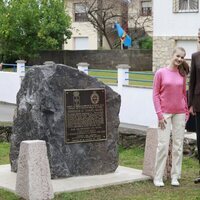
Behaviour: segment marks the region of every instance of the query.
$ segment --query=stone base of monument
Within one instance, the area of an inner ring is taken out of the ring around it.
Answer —
[[[147,130],[146,137],[145,150],[143,168],[143,174],[151,177],[152,179],[154,176],[154,171],[156,155],[156,150],[158,142],[157,139],[158,135],[157,134],[157,128],[150,128]],[[170,178],[171,167],[171,163],[172,161],[171,157],[172,141],[170,141],[168,157],[167,159],[166,166],[164,174],[164,179],[166,179]]]
[[[51,199],[54,197],[52,184],[51,182],[51,178],[48,158],[47,155],[46,142],[41,140],[29,140],[25,141],[22,141],[20,145],[20,150],[18,164],[18,168],[16,182],[16,192],[19,196],[24,198],[25,199],[33,200],[38,199]]]
[[[83,176],[72,177],[56,179],[52,179],[51,182],[52,180],[53,189],[54,193],[69,192],[74,192],[88,190],[98,188],[107,187],[109,186],[136,182],[139,181],[143,181],[148,180],[151,178],[148,176],[146,176],[142,174],[142,170],[135,169],[121,166],[118,166],[118,167],[114,173],[105,174],[105,175]],[[12,192],[15,192],[16,178],[16,173],[12,172],[11,171],[11,166],[9,165],[0,165],[0,188],[3,188]]]

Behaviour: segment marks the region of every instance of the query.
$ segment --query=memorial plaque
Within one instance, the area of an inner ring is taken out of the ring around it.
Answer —
[[[68,90],[64,90],[64,97],[65,121],[65,143],[75,143],[86,142],[106,140],[107,138],[107,131],[106,108],[105,99],[106,93],[105,89],[97,88],[93,89],[82,89]]]

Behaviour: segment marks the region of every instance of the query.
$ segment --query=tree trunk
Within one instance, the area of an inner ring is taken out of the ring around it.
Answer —
[[[106,34],[108,33],[104,33],[104,35],[106,39],[106,41],[107,41],[110,48],[111,49],[113,49],[113,46],[109,39],[108,35]]]
[[[102,23],[102,10],[103,6],[102,2],[103,4],[102,0],[99,0],[97,1],[98,5],[98,14],[97,18],[100,23],[101,25]],[[98,30],[98,47],[102,48],[103,46],[103,35],[101,30]]]

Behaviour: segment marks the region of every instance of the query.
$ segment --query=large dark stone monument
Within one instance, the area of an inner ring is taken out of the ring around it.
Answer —
[[[20,145],[21,141],[26,140],[45,140],[47,144],[47,150],[50,166],[51,178],[66,177],[84,175],[96,175],[114,172],[118,166],[118,154],[117,150],[118,134],[120,101],[120,96],[109,87],[84,73],[65,65],[57,64],[50,64],[48,65],[34,66],[28,71],[23,79],[21,87],[17,95],[17,110],[14,118],[13,131],[11,138],[11,149],[10,154],[11,170],[16,172]],[[92,103],[88,103],[90,98]]]

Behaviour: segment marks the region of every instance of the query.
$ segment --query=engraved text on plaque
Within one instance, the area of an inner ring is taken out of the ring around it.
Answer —
[[[94,89],[84,89],[68,90],[64,90],[65,107],[65,143],[71,143],[88,142],[95,141],[106,140],[107,131],[106,128],[106,116],[105,93],[105,89],[96,88]]]

